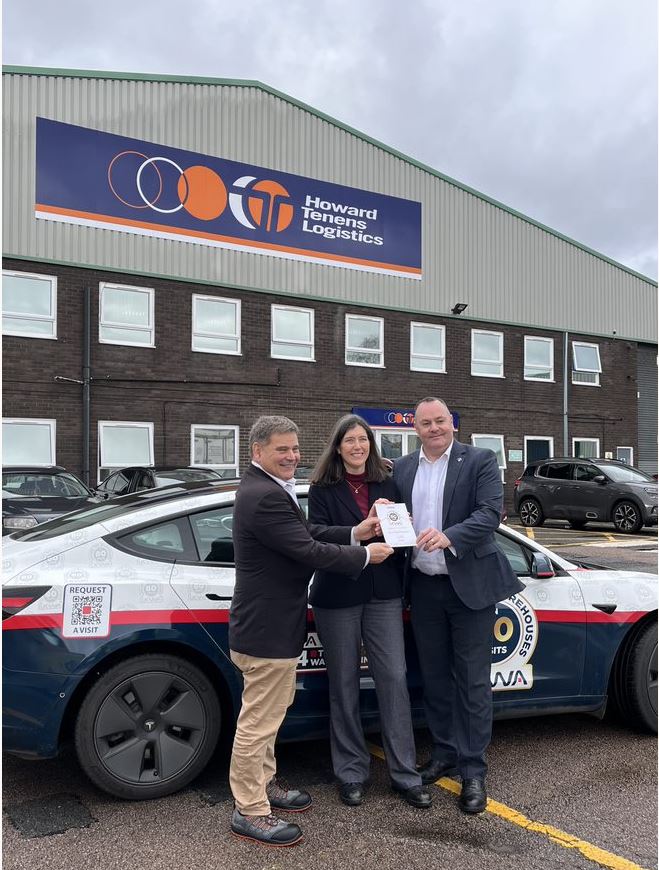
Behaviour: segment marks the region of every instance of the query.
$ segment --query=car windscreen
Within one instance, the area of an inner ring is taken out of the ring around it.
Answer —
[[[176,469],[155,473],[156,486],[165,486],[181,482],[205,480],[215,480],[219,477],[214,471],[198,469]]]
[[[69,473],[49,474],[44,474],[36,472],[3,472],[2,479],[2,487],[4,491],[13,495],[43,498],[53,497],[62,498],[74,498],[87,497],[91,495],[90,491],[79,480]]]
[[[651,476],[646,474],[635,468],[616,465],[607,465],[603,464],[598,466],[609,478],[616,482],[635,483],[651,483],[656,485],[656,481]]]

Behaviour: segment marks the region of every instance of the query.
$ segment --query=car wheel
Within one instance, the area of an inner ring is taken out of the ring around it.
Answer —
[[[636,729],[657,734],[657,625],[654,621],[643,626],[625,647],[615,663],[612,678],[613,707],[625,723]]]
[[[544,521],[544,515],[540,504],[535,499],[529,498],[524,498],[519,505],[519,515],[522,525],[526,527],[537,527],[542,525]]]
[[[115,796],[135,800],[160,797],[180,790],[203,770],[213,753],[220,733],[221,711],[218,696],[211,682],[199,668],[177,656],[151,654],[137,656],[123,661],[104,673],[90,688],[79,710],[75,728],[75,741],[78,758],[83,770],[98,787]]]
[[[636,504],[630,501],[621,501],[615,505],[612,518],[615,527],[619,532],[628,533],[634,533],[639,531],[642,527],[643,523],[640,511]]]

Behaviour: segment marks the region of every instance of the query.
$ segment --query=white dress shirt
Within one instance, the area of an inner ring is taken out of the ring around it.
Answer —
[[[426,529],[432,527],[441,531],[443,519],[443,498],[448,465],[453,443],[445,451],[437,460],[428,459],[422,447],[419,454],[419,461],[412,492],[412,512],[414,529],[417,534]],[[440,549],[430,552],[415,547],[412,556],[412,566],[426,575],[448,574],[444,550]]]

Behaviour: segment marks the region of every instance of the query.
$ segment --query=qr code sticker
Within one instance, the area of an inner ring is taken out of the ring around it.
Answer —
[[[65,587],[65,594],[63,620],[63,637],[102,637],[109,635],[109,626],[111,607],[111,586],[107,584],[98,585],[86,584],[70,584]]]

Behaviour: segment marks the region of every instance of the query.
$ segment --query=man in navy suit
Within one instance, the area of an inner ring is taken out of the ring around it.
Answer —
[[[422,443],[421,449],[394,462],[394,479],[411,515],[418,538],[407,567],[407,590],[411,606],[411,620],[420,661],[427,721],[432,739],[431,759],[421,768],[422,781],[427,784],[457,771],[462,779],[459,808],[470,814],[483,812],[487,802],[485,782],[487,767],[484,755],[491,739],[492,699],[490,680],[491,648],[496,603],[524,589],[495,542],[494,533],[500,521],[503,503],[503,489],[495,453],[454,441],[453,418],[445,402],[432,396],[420,400],[415,410],[415,429]]]

